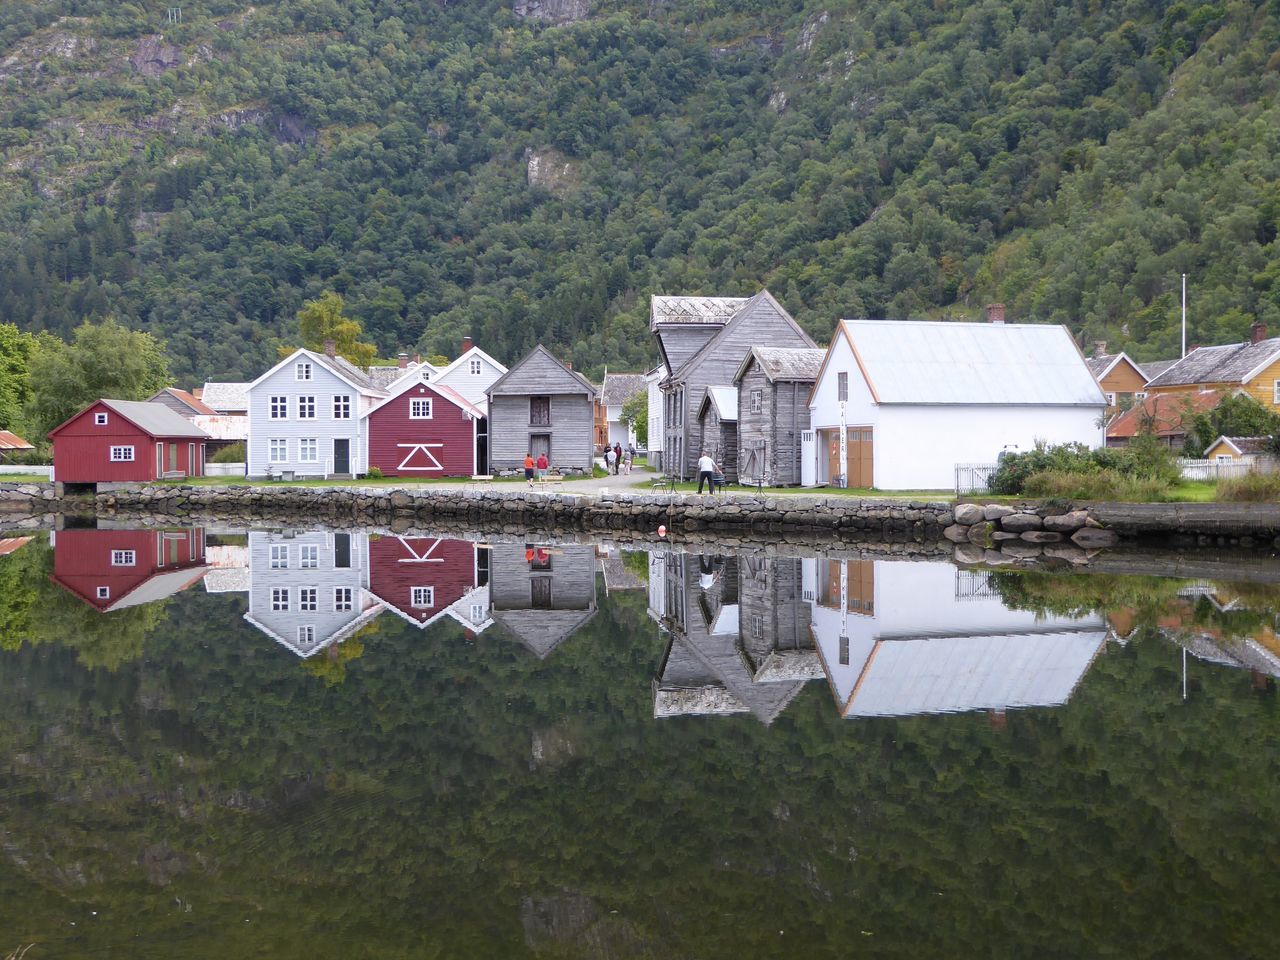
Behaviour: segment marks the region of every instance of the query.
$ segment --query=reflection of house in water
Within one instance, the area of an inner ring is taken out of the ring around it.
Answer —
[[[1248,669],[1259,675],[1280,679],[1280,637],[1277,633],[1275,608],[1265,602],[1256,609],[1225,585],[1201,582],[1191,584],[1179,591],[1179,597],[1169,604],[1157,621],[1160,634],[1201,660],[1238,669]],[[1119,610],[1109,615],[1113,622],[1118,618],[1133,617],[1132,611]],[[1207,604],[1202,617],[1196,608]]]
[[[506,543],[492,546],[490,594],[492,616],[542,660],[596,614],[596,552],[593,546],[574,545],[552,546],[530,544]]]
[[[248,592],[250,587],[248,549],[246,545],[234,544],[206,543],[206,558],[209,568],[204,578],[203,585],[207,593],[219,593]]]
[[[971,710],[1064,704],[1105,643],[1107,627],[1100,615],[1072,618],[1008,609],[998,595],[949,563],[805,559],[805,594],[812,596],[812,628],[826,674],[842,717],[890,716]]]
[[[165,530],[119,530],[73,529],[56,532],[50,538],[54,548],[53,581],[101,612],[108,612],[161,600],[182,591],[202,578],[206,572],[204,530],[199,528]]]
[[[808,606],[801,594],[801,560],[793,558],[747,557],[703,557],[687,554],[671,554],[659,558],[651,571],[650,611],[670,633],[670,640],[654,690],[654,716],[737,714],[750,712],[764,723],[771,723],[796,696],[806,681],[822,675],[809,635]],[[660,597],[654,594],[655,579],[665,587]]]
[[[244,619],[294,653],[304,658],[347,638],[377,617],[384,607],[370,591],[368,535],[341,531],[257,532],[248,533],[250,566],[249,609]]]
[[[389,609],[419,628],[424,628],[444,616],[452,617],[473,634],[481,632],[492,623],[488,613],[489,550],[468,541],[448,540],[431,537],[374,536],[369,541],[370,589]]]

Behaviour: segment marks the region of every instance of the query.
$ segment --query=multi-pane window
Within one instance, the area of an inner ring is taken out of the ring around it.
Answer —
[[[410,398],[410,419],[428,419],[432,418],[432,402],[431,398]]]
[[[482,623],[485,618],[485,607],[481,604],[472,604],[470,610],[470,618],[472,623],[477,624]]]
[[[318,568],[319,545],[300,545],[300,568]]]
[[[1280,380],[1275,380],[1273,386],[1273,403],[1280,405]]]
[[[288,396],[280,395],[282,396],[271,396],[269,413],[270,419],[287,419],[288,415]]]
[[[126,446],[110,446],[109,458],[111,462],[133,462],[135,458],[135,448],[131,445]]]
[[[753,413],[762,413],[762,390],[753,390],[751,393],[751,408]]]
[[[434,586],[416,586],[411,588],[411,606],[415,608],[428,608],[434,606]]]
[[[313,396],[299,396],[297,401],[298,403],[298,419],[314,419],[316,416],[316,398]]]
[[[301,625],[297,627],[297,637],[299,645],[309,645],[315,643],[315,629],[314,625]]]
[[[482,372],[482,365],[480,359],[472,359],[469,363],[469,370],[471,375],[476,376],[480,375]]]
[[[551,426],[550,396],[533,396],[529,398],[530,408],[530,425],[537,426]]]
[[[837,401],[848,401],[848,372],[839,372],[837,375]]]
[[[351,397],[348,395],[335,395],[333,398],[333,415],[334,419],[350,419],[351,415]]]
[[[353,610],[352,588],[348,587],[335,587],[333,595],[334,612],[347,612]]]
[[[288,444],[287,439],[269,439],[269,461],[274,463],[285,462],[288,460]]]
[[[104,600],[110,598],[110,588],[107,586],[98,586],[96,589],[96,595],[97,599]]]
[[[752,617],[752,637],[758,639],[763,636],[763,617],[757,614]]]
[[[111,550],[111,566],[134,566],[136,563],[136,554],[134,550]]]
[[[300,438],[298,442],[299,446],[299,454],[298,458],[300,462],[318,462],[318,438]]]
[[[108,425],[108,414],[104,412],[97,412],[94,416],[94,421],[95,425]]]
[[[286,545],[270,545],[270,568],[275,569],[287,569],[289,566],[289,547]]]
[[[299,589],[299,610],[306,612],[313,612],[317,610],[317,596],[318,590],[314,587],[303,587]]]
[[[271,593],[271,609],[274,611],[288,611],[290,608],[290,594],[288,588],[272,588]]]
[[[849,665],[850,661],[850,645],[848,636],[841,636],[839,639],[839,663],[842,665]]]
[[[301,381],[310,381],[312,378],[312,366],[310,362],[297,362],[295,369],[296,380]]]

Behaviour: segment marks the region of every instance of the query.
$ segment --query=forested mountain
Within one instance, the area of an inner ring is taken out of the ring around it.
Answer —
[[[604,365],[642,367],[653,355],[645,324],[649,293],[749,294],[766,284],[820,341],[839,316],[976,316],[985,301],[1004,300],[1010,318],[1054,321],[1148,359],[1176,349],[1178,273],[1190,274],[1193,343],[1241,338],[1255,318],[1280,328],[1280,109],[1280,0],[1229,3],[1012,0],[467,0],[5,0],[0,22],[0,319],[66,336],[85,317],[112,315],[167,340],[179,381],[252,376],[274,357],[303,301],[336,289],[385,355],[403,347],[452,354],[464,332],[507,362],[541,340],[593,375]]]

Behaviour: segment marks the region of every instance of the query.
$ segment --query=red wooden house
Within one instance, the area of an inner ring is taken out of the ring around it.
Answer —
[[[54,480],[63,483],[88,483],[134,481],[203,476],[207,433],[161,403],[100,399],[49,433],[54,452]]]
[[[203,528],[167,530],[119,530],[73,529],[58,531],[54,536],[54,565],[52,580],[100,612],[107,612],[164,599],[185,589],[202,578],[205,572],[205,538]]]
[[[369,542],[370,591],[399,616],[419,627],[424,627],[440,618],[477,587],[477,581],[483,579],[477,561],[477,546],[469,541],[449,540],[432,537],[403,537],[385,536]],[[476,629],[471,616],[464,610],[455,616],[467,628]]]
[[[365,461],[370,468],[377,467],[386,477],[470,477],[477,472],[477,434],[482,431],[486,416],[482,410],[449,387],[428,382],[424,377],[430,372],[420,369],[411,372],[389,387],[390,396],[364,414],[364,428],[361,432],[365,447]]]

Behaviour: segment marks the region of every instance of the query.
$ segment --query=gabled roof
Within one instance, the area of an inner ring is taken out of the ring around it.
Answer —
[[[836,333],[847,340],[877,404],[1013,405],[1106,407],[1106,400],[1075,342],[1064,326],[1043,324],[1010,324],[919,321],[841,320]]]
[[[536,357],[541,357],[550,361],[562,369],[566,376],[572,378],[593,401],[597,395],[597,388],[586,378],[580,373],[567,366],[542,345],[538,344],[532,350],[505,373],[488,388],[486,395],[491,396],[497,392],[518,370]],[[546,390],[545,393],[554,393],[554,390]]]
[[[723,325],[747,302],[747,298],[732,297],[668,296],[651,296],[651,331],[663,324],[694,324]]]
[[[1097,355],[1085,358],[1090,371],[1099,382],[1111,373],[1114,368],[1123,362],[1128,364],[1139,376],[1146,380],[1149,376],[1146,371],[1123,352],[1116,354]]]
[[[248,397],[247,392],[250,384],[246,382],[205,382],[199,398],[203,404],[218,412],[248,410]]]
[[[249,384],[246,390],[250,391],[280,370],[302,357],[323,367],[356,389],[368,395],[384,396],[386,391],[363,371],[342,357],[332,357],[300,347]]]
[[[28,543],[33,539],[30,535],[25,537],[0,537],[0,557],[13,553]]]
[[[1149,387],[1223,383],[1246,383],[1280,357],[1280,338],[1268,338],[1255,343],[1249,342],[1218,346],[1200,347],[1148,382]]]
[[[1270,437],[1239,437],[1219,436],[1206,450],[1206,455],[1221,443],[1229,447],[1239,456],[1265,454],[1269,452]]]
[[[1141,363],[1140,367],[1149,384],[1154,379],[1179,362],[1176,358],[1171,360],[1166,360],[1146,361]]]
[[[601,388],[601,402],[607,406],[623,405],[632,397],[647,390],[646,377],[645,373],[606,373]]]
[[[30,450],[35,448],[28,442],[14,433],[6,430],[0,430],[0,450]]]
[[[78,412],[62,424],[50,431],[49,436],[53,436],[96,404],[100,403],[138,428],[154,437],[184,437],[209,440],[208,434],[190,421],[163,404],[149,401],[124,401],[104,398],[94,402]]]
[[[562,643],[575,633],[597,613],[596,605],[593,601],[586,609],[526,609],[493,611],[492,616],[495,621],[499,622],[515,637],[541,660],[546,658]]]
[[[711,386],[707,388],[698,410],[698,418],[705,416],[708,406],[713,404],[717,415],[722,422],[738,422],[738,391],[736,387],[716,386]]]
[[[472,418],[478,420],[486,415],[479,407],[464,398],[456,391],[446,385],[422,379],[421,375],[426,372],[435,377],[434,369],[424,364],[411,371],[411,375],[400,377],[390,388],[390,395],[359,415],[363,419],[414,387],[423,387],[440,397],[456,405]]]
[[[704,344],[682,363],[680,367],[671,374],[671,379],[679,379],[683,373],[691,368],[705,356],[717,349],[725,342],[733,337],[736,323],[739,319],[748,315],[758,304],[769,303],[784,321],[798,334],[802,341],[809,344],[811,348],[816,348],[816,344],[766,288],[762,289],[759,293],[748,299],[729,321]]]
[[[193,414],[206,415],[213,415],[218,412],[187,391],[172,387],[166,387],[159,391],[149,399],[155,402],[163,393],[177,400],[189,408]]]
[[[814,382],[819,374],[826,351],[820,348],[778,348],[757,346],[752,348],[739,366],[734,378],[735,385],[741,380],[753,362],[757,364],[770,382],[787,381]]]
[[[424,366],[433,372],[435,368],[420,362],[411,361],[404,367],[393,365],[372,365],[365,372],[369,380],[382,389],[387,389],[411,371],[415,371]]]
[[[470,361],[473,357],[477,357],[496,367],[503,375],[509,369],[477,346],[473,346],[444,367],[439,369],[439,377],[458,369],[465,362]]]
[[[1114,419],[1109,425],[1106,432],[1108,438],[1127,438],[1150,432],[1159,437],[1180,436],[1185,434],[1188,428],[1185,422],[1197,414],[1213,409],[1222,401],[1222,394],[1215,391],[1202,391],[1194,393],[1170,395],[1156,394],[1148,396]]]

